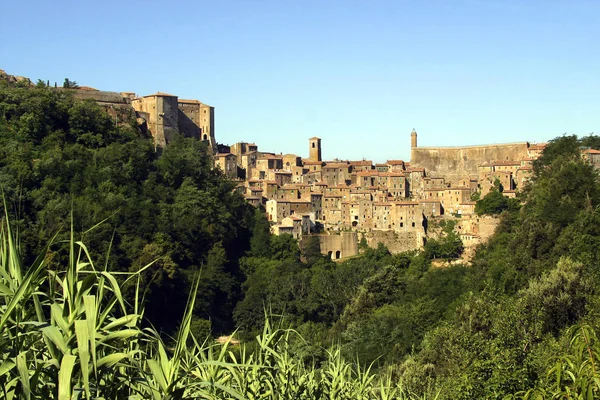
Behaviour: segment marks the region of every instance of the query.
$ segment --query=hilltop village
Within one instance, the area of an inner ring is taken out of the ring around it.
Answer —
[[[292,154],[278,154],[259,150],[257,144],[244,142],[227,145],[216,143],[214,108],[197,100],[186,100],[163,92],[139,97],[130,92],[107,92],[84,86],[71,88],[54,87],[57,90],[68,90],[77,99],[95,101],[117,119],[120,113],[135,113],[139,128],[153,137],[155,150],[159,152],[179,133],[206,142],[215,166],[237,183],[236,189],[255,207],[264,207],[274,235],[289,234],[300,241],[304,235],[318,235],[322,252],[335,260],[358,255],[360,241],[374,248],[381,241],[394,253],[421,248],[428,239],[440,234],[439,221],[451,219],[456,222],[454,228],[465,246],[464,259],[470,259],[476,246],[492,235],[498,222],[496,217],[475,215],[475,204],[495,187],[500,186],[505,197],[515,197],[531,177],[533,161],[542,154],[546,144],[516,143],[458,147],[419,147],[417,131],[410,132],[411,161],[393,160],[375,164],[369,160],[322,160],[322,140],[317,137],[308,138],[308,157]],[[582,157],[600,169],[600,150],[582,148]],[[0,70],[0,78],[25,85],[33,85],[28,78],[11,76]]]
[[[340,160],[324,161],[321,157],[321,138],[313,137],[308,140],[308,159],[292,154],[279,155],[260,151],[253,143],[237,143],[231,146],[219,146],[220,153],[215,154],[215,165],[223,170],[230,178],[239,180],[239,189],[252,205],[264,206],[274,234],[290,234],[299,240],[305,234],[322,233],[321,250],[336,260],[358,254],[358,242],[364,237],[371,247],[381,242],[395,252],[417,249],[422,246],[433,232],[434,221],[445,218],[459,219],[456,228],[468,253],[478,244],[492,234],[497,222],[495,218],[475,216],[475,198],[486,195],[498,180],[506,196],[513,197],[529,178],[532,172],[532,162],[543,152],[544,144],[521,143],[502,145],[447,148],[418,148],[417,143],[417,131],[410,134],[411,148],[411,161],[393,160],[377,164],[369,160],[347,161]]]
[[[413,130],[410,135],[411,161],[393,160],[375,164],[369,160],[321,160],[321,138],[315,137],[308,139],[308,159],[294,154],[278,154],[259,151],[256,144],[242,142],[229,146],[217,145],[219,152],[214,155],[215,165],[231,178],[239,182],[238,189],[252,205],[264,206],[274,234],[289,234],[298,239],[307,234],[320,234],[321,251],[336,260],[358,254],[358,242],[364,238],[372,248],[382,241],[393,253],[421,248],[429,238],[439,234],[435,224],[443,219],[452,219],[465,248],[464,259],[468,260],[472,256],[476,246],[492,235],[498,222],[496,217],[475,215],[475,200],[483,197],[498,185],[506,197],[514,198],[530,178],[533,171],[533,161],[542,154],[546,144],[516,143],[458,147],[418,147],[418,133]],[[600,150],[582,149],[583,158],[600,169]]]

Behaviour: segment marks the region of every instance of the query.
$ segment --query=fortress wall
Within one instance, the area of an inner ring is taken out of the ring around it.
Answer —
[[[350,257],[358,254],[358,241],[356,232],[342,232],[338,235],[318,235],[320,245],[321,253],[326,255],[331,254],[331,259],[336,259],[336,255],[339,254],[340,258]]]
[[[417,232],[405,232],[383,231],[377,231],[375,230],[364,233],[364,235],[370,248],[376,248],[379,242],[383,243],[388,248],[392,254],[395,254],[411,250],[419,249],[422,245],[422,236]]]
[[[65,89],[72,92],[75,99],[85,100],[90,99],[100,103],[115,103],[128,104],[127,100],[119,93],[115,92],[100,91],[90,90],[81,90]]]
[[[478,176],[478,166],[486,162],[513,160],[520,160],[528,157],[528,142],[501,144],[479,146],[455,147],[415,147],[411,148],[411,167],[425,168],[427,174],[433,176],[446,176],[448,181],[455,183],[461,178],[469,176],[474,177]]]

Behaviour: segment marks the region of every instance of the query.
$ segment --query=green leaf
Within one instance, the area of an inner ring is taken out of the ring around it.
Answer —
[[[64,355],[70,353],[70,349],[69,349],[65,340],[60,331],[56,326],[51,325],[41,328],[43,334],[59,348]]]
[[[72,372],[75,364],[76,358],[75,356],[68,354],[63,356],[59,372],[58,393],[58,400],[71,400],[71,384]]]
[[[129,326],[127,327],[135,326],[136,321],[138,320],[139,316],[134,314],[130,314],[119,318],[111,322],[110,323],[103,327],[103,330],[107,331],[123,326]]]
[[[97,368],[99,369],[105,366],[109,367],[109,368],[114,366],[122,360],[129,357],[127,354],[123,353],[113,353],[99,359],[97,364]]]
[[[31,399],[31,393],[29,373],[27,366],[26,356],[26,352],[20,352],[16,358],[17,368],[19,372],[21,384],[22,384],[23,390],[27,399]]]
[[[90,371],[89,370],[89,359],[90,361],[89,345],[90,339],[88,329],[88,324],[86,320],[77,320],[75,323],[75,330],[77,342],[81,372],[83,378],[85,391],[88,398],[91,398],[89,380]]]

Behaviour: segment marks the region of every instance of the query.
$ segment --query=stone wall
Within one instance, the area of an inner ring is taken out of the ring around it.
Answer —
[[[345,258],[357,255],[358,253],[358,238],[356,232],[342,232],[339,234],[328,235],[324,234],[318,236],[320,244],[321,253],[330,256],[333,260]]]
[[[528,157],[528,142],[522,142],[520,143],[499,144],[493,145],[457,147],[415,147],[411,148],[411,168],[424,168],[427,174],[431,176],[441,176],[445,177],[447,182],[456,183],[462,178],[478,176],[478,166],[487,162],[513,160],[520,160]]]
[[[422,247],[423,241],[423,235],[418,232],[406,232],[380,231],[374,230],[364,233],[363,234],[370,248],[376,248],[381,241],[384,245],[389,249],[391,253],[395,254],[407,251],[419,249]]]
[[[67,90],[72,93],[73,97],[80,100],[86,100],[88,99],[93,100],[101,104],[103,103],[116,104],[128,105],[130,103],[129,99],[125,98],[121,93],[105,91],[94,90],[76,89],[68,89],[56,88],[59,90]]]

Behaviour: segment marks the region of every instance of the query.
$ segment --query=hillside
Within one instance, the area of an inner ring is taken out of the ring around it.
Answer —
[[[157,158],[151,139],[140,134],[132,117],[122,115],[118,124],[96,103],[76,101],[65,91],[54,91],[41,84],[34,86],[0,82],[0,181],[12,226],[19,232],[20,251],[25,265],[33,265],[41,252],[47,271],[62,274],[70,263],[70,233],[83,242],[96,268],[116,273],[141,271],[139,283],[144,293],[144,326],[152,325],[173,348],[183,348],[190,343],[173,340],[191,292],[195,302],[186,323],[201,342],[205,335],[236,332],[244,347],[230,354],[264,354],[254,338],[264,329],[266,311],[273,323],[299,332],[285,339],[285,354],[301,369],[332,362],[331,353],[371,368],[381,380],[390,379],[413,397],[451,399],[500,398],[510,395],[540,394],[541,398],[563,395],[567,390],[599,397],[598,346],[593,332],[600,330],[599,299],[600,223],[600,183],[597,171],[581,158],[581,147],[599,148],[600,137],[562,136],[551,141],[534,165],[532,181],[518,200],[501,213],[501,224],[489,242],[478,249],[471,265],[432,269],[432,259],[454,259],[464,250],[451,225],[440,226],[440,238],[428,242],[422,251],[392,255],[383,244],[372,250],[362,243],[360,256],[336,264],[321,254],[318,241],[310,239],[301,249],[290,235],[272,236],[263,212],[248,205],[227,178],[215,168],[203,142],[178,136]],[[121,284],[126,304],[138,304],[136,286],[123,280]],[[195,274],[200,275],[198,291],[193,291]],[[13,325],[4,338],[21,327]],[[286,392],[285,398],[296,398],[294,392]],[[156,370],[143,372],[154,377]]]

